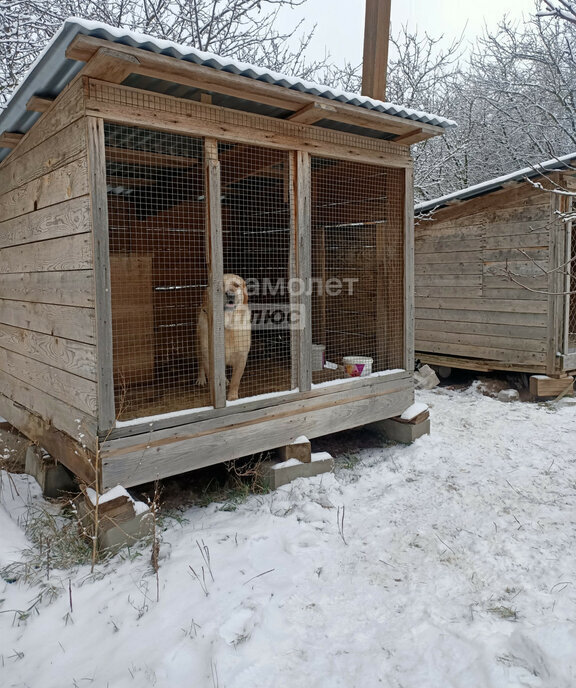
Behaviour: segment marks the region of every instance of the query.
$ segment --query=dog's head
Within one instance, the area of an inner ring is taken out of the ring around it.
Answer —
[[[239,276],[235,274],[224,274],[223,278],[224,290],[224,311],[234,311],[238,306],[248,303],[248,295],[245,281]]]

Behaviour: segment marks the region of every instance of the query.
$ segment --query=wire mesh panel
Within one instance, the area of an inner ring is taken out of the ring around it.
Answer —
[[[221,174],[226,364],[229,381],[227,396],[228,401],[291,389],[291,327],[289,286],[292,227],[290,169],[290,153],[261,147],[219,142],[218,151]],[[246,326],[245,312],[249,312],[250,323]]]
[[[105,133],[109,218],[114,385],[117,418],[121,420],[211,405],[209,388],[196,385],[199,373],[196,339],[196,327],[207,279],[205,247],[205,206],[203,144],[202,139],[106,123]]]
[[[404,170],[313,157],[312,162],[312,332],[313,340],[312,363],[314,383],[321,383],[327,380],[368,375],[372,372],[402,367],[404,342]]]

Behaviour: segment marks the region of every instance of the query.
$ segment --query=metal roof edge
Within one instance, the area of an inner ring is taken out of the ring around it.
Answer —
[[[451,200],[469,200],[499,189],[507,182],[531,178],[542,175],[546,172],[565,170],[571,169],[568,161],[576,160],[576,151],[569,154],[551,159],[516,171],[511,173],[482,182],[428,201],[424,201],[415,205],[415,212],[419,213],[442,208]]]

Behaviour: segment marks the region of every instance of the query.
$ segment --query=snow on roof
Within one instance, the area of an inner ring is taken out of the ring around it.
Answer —
[[[49,42],[33,64],[23,80],[13,93],[5,109],[0,115],[0,132],[16,132],[25,133],[39,117],[40,113],[26,111],[26,104],[32,96],[56,97],[82,68],[84,63],[66,58],[65,51],[77,35],[84,35],[169,56],[181,60],[320,97],[447,129],[457,125],[454,121],[429,113],[377,100],[282,74],[260,67],[240,62],[229,57],[223,57],[187,46],[101,23],[74,17],[68,18]],[[8,154],[9,149],[0,149],[0,161]]]
[[[415,206],[415,212],[419,213],[428,211],[442,207],[452,200],[467,200],[490,192],[499,189],[507,182],[531,178],[551,171],[573,169],[570,165],[570,161],[576,161],[576,152],[574,152],[563,156],[554,158],[547,161],[523,168],[514,172],[456,191],[434,199],[425,201],[420,203]]]

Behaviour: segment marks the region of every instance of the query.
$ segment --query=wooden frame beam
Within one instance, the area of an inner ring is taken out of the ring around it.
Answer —
[[[163,55],[114,43],[114,52],[133,57],[138,61],[131,64],[129,71],[135,73],[183,84],[204,90],[233,96],[239,98],[273,106],[294,112],[300,110],[305,106],[318,101],[317,96],[259,81]],[[337,121],[388,133],[401,135],[421,128],[425,138],[444,133],[442,128],[347,104],[332,101],[328,104],[336,111],[324,111],[332,121]],[[102,48],[109,50],[110,43],[101,39],[79,35],[74,40],[66,51],[66,58],[87,62]],[[102,78],[107,81],[111,80],[106,73]]]
[[[13,133],[5,132],[0,135],[0,148],[8,148],[12,149],[16,147],[24,137],[24,134],[18,133]]]
[[[91,56],[82,72],[84,76],[90,76],[98,78],[114,83],[121,83],[139,64],[138,58],[132,54],[112,49],[103,45]]]
[[[152,152],[129,149],[110,147],[106,146],[105,151],[107,161],[118,162],[143,166],[152,166],[176,168],[185,168],[194,167],[198,164],[198,160],[181,156],[166,155]]]
[[[322,156],[404,168],[412,164],[408,148],[394,143],[347,133],[341,133],[317,127],[302,127],[296,123],[255,114],[236,111],[161,94],[154,94],[126,86],[107,83],[86,78],[86,89],[85,110],[87,115],[102,117],[106,120],[123,124],[179,133],[190,134],[190,122],[194,122],[194,135],[215,138],[219,140],[278,149],[305,150]],[[154,108],[158,103],[161,109]]]
[[[286,118],[290,121],[302,124],[306,124],[310,125],[323,119],[330,119],[333,114],[337,112],[337,109],[331,105],[318,102],[313,102],[301,108]]]
[[[48,98],[35,96],[32,96],[26,104],[26,110],[29,111],[45,113],[52,105],[55,99]]]

